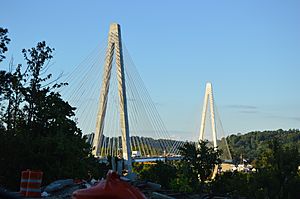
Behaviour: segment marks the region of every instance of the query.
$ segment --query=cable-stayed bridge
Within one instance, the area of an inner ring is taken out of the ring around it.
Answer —
[[[62,89],[62,95],[72,106],[77,107],[75,116],[79,126],[82,130],[84,134],[90,134],[89,140],[93,147],[93,154],[99,157],[114,156],[119,156],[125,159],[128,169],[131,170],[132,154],[136,157],[146,157],[151,158],[155,157],[170,156],[177,157],[180,148],[184,143],[184,141],[175,140],[171,138],[139,74],[121,37],[121,32],[120,25],[116,24],[111,24],[109,34],[106,44],[96,48],[83,62],[76,67],[74,71],[67,76],[65,80],[70,85]],[[204,132],[207,102],[210,102],[210,109],[213,139],[213,144],[215,147],[217,143],[214,105],[211,91],[206,93],[204,107],[205,113],[202,114],[202,122],[200,139],[204,139]],[[103,70],[100,66],[104,66]]]

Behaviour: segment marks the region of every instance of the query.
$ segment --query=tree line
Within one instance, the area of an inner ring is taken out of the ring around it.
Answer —
[[[240,163],[242,159],[246,159],[250,163],[254,164],[261,153],[267,150],[270,141],[275,140],[280,140],[283,147],[295,147],[300,146],[300,129],[291,129],[287,130],[277,129],[279,130],[267,131],[255,131],[244,134],[231,135],[226,137],[227,142],[232,155],[232,157],[235,163]],[[223,137],[219,144],[220,148],[225,149],[225,142]]]
[[[224,196],[232,198],[246,198],[250,199],[254,198],[259,199],[292,199],[299,198],[300,190],[295,187],[300,187],[300,172],[298,168],[300,164],[300,154],[298,148],[295,146],[290,147],[286,146],[276,139],[267,142],[265,150],[258,155],[256,162],[256,172],[246,172],[230,171],[219,173],[212,179],[213,172],[215,169],[216,165],[221,166],[220,156],[223,151],[210,147],[207,141],[196,143],[186,143],[180,150],[181,154],[184,158],[178,162],[169,161],[163,162],[158,162],[155,164],[140,164],[134,165],[134,169],[139,175],[141,179],[155,182],[161,184],[164,188],[173,190],[177,192],[205,194],[213,196]]]

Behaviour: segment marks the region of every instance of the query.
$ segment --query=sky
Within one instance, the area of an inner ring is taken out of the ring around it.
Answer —
[[[115,21],[121,25],[123,39],[138,70],[170,134],[176,138],[183,139],[194,139],[198,137],[205,86],[206,82],[212,82],[215,101],[222,124],[226,135],[261,130],[300,128],[300,1],[296,0],[281,1],[277,0],[267,0],[189,1],[164,0],[142,1],[133,0],[129,1],[63,0],[42,1],[34,0],[21,1],[13,0],[7,1],[1,0],[0,26],[9,29],[9,36],[12,40],[6,55],[9,58],[13,56],[16,63],[23,63],[21,49],[33,47],[38,41],[46,40],[48,44],[56,49],[52,70],[70,72],[79,63],[102,41],[106,39],[110,24]],[[7,69],[7,62],[0,63],[0,69]]]

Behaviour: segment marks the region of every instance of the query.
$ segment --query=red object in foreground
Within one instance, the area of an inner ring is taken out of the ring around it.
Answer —
[[[25,170],[27,171],[22,171],[21,176],[20,190],[20,194],[25,197],[41,197],[41,184],[42,180],[43,172],[39,171],[35,171]]]
[[[73,191],[72,199],[125,199],[146,199],[146,198],[143,193],[141,193],[138,189],[126,182],[121,181],[120,178],[117,173],[113,172],[114,171],[109,171],[107,174],[106,180],[102,180],[96,185],[92,187],[85,189],[78,190],[74,192]]]

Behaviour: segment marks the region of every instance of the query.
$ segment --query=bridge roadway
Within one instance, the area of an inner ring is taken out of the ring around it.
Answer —
[[[177,160],[181,160],[182,158],[182,156],[170,156],[166,157],[137,157],[132,159],[132,162],[149,162],[164,161],[168,160],[170,161]]]
[[[164,161],[168,160],[169,161],[174,161],[181,160],[182,158],[182,156],[169,156],[165,157],[161,156],[162,157],[132,157],[132,162],[136,162],[140,163],[145,162],[149,162]],[[107,163],[107,159],[105,158],[99,158],[99,162]]]
[[[148,162],[165,161],[167,160],[172,161],[177,161],[182,159],[184,157],[180,156],[167,156],[165,157],[161,156],[159,157],[132,157],[132,162]],[[229,160],[225,159],[227,160],[222,160],[222,165],[223,163],[227,164],[231,164],[233,163],[232,160]],[[99,158],[99,161],[102,162],[107,162],[107,159],[105,158]],[[299,167],[300,169],[300,166]]]

